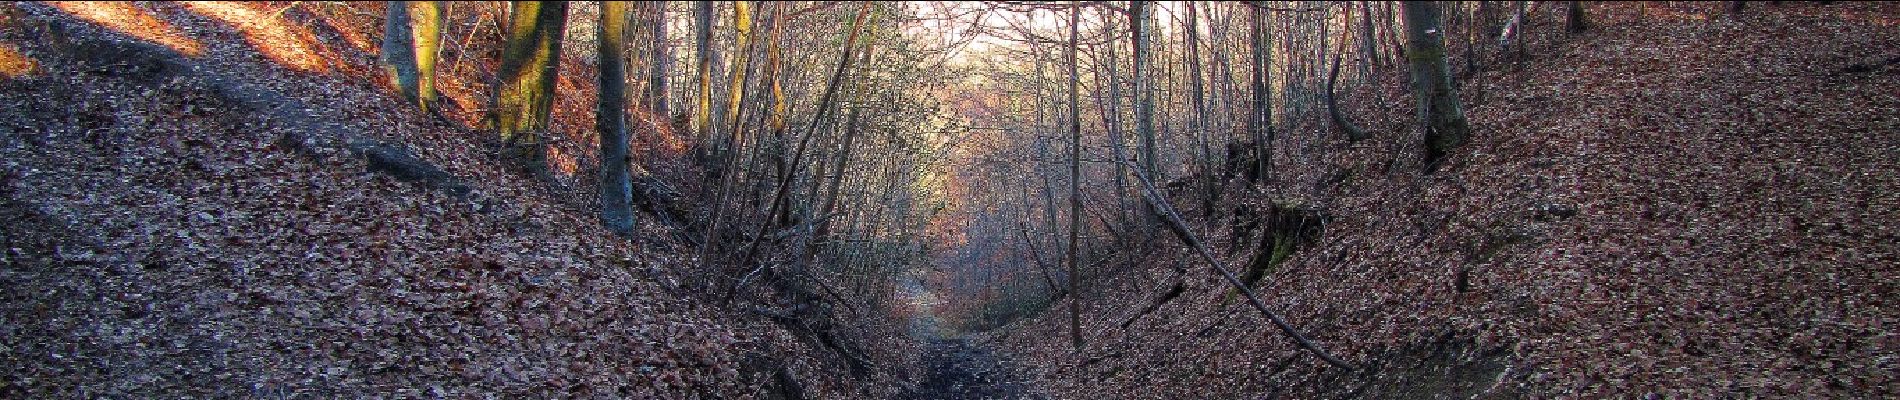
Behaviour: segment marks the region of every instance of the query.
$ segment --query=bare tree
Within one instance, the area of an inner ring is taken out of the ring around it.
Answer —
[[[1165,175],[1159,168],[1158,160],[1159,156],[1154,117],[1155,108],[1153,71],[1150,65],[1152,28],[1148,24],[1151,2],[1145,1],[1133,1],[1129,7],[1129,18],[1131,29],[1132,54],[1133,62],[1132,71],[1135,83],[1136,123],[1137,137],[1140,142],[1140,164],[1149,174],[1157,179],[1164,179]]]
[[[1249,9],[1250,35],[1253,60],[1252,86],[1253,104],[1253,118],[1249,118],[1250,131],[1256,140],[1254,179],[1266,179],[1271,169],[1272,142],[1274,138],[1272,108],[1272,93],[1270,87],[1271,45],[1267,22],[1266,5],[1264,1],[1254,1]]]
[[[1581,1],[1567,1],[1566,26],[1566,30],[1572,33],[1580,33],[1588,30],[1588,22],[1585,15],[1584,7]]]
[[[1082,207],[1080,185],[1081,131],[1079,94],[1079,75],[1077,65],[1077,55],[1082,4],[1078,1],[1073,4],[1070,11],[1069,42],[1067,57],[1069,81],[1067,106],[1069,111],[1068,125],[1070,136],[1070,226],[1067,251],[1065,258],[1068,264],[1070,277],[1069,285],[1071,309],[1071,342],[1078,351],[1082,348],[1083,340],[1080,329],[1081,300],[1080,291],[1080,276],[1078,254],[1078,242],[1081,227]]]
[[[695,53],[697,81],[696,101],[691,124],[693,135],[703,143],[712,137],[711,128],[715,122],[713,117],[712,88],[714,57],[712,45],[712,37],[714,14],[712,1],[701,0],[695,3]]]
[[[671,113],[667,96],[667,80],[671,59],[668,43],[665,14],[668,1],[651,1],[639,3],[648,8],[648,20],[650,47],[647,59],[648,73],[644,96],[644,103],[654,114],[664,118],[671,118]]]

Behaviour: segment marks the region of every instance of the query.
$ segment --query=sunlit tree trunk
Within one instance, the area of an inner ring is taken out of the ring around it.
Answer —
[[[565,26],[567,2],[520,1],[513,3],[512,20],[508,27],[508,38],[498,75],[499,80],[491,120],[501,137],[508,145],[513,156],[518,157],[533,172],[546,172],[546,156],[541,136],[547,130],[559,65],[560,48]]]
[[[1418,117],[1425,128],[1426,165],[1428,171],[1433,170],[1442,159],[1465,142],[1470,130],[1459,100],[1447,60],[1439,7],[1434,2],[1407,2],[1403,4],[1408,48],[1406,53],[1413,77],[1413,92],[1417,99]]]
[[[601,168],[599,184],[602,208],[601,221],[611,231],[624,236],[632,235],[634,226],[631,193],[628,133],[625,115],[626,103],[625,65],[623,59],[625,39],[631,3],[622,1],[601,2],[601,21],[597,25],[597,46],[599,85],[598,107],[596,111],[596,128],[599,134]]]
[[[709,174],[718,181],[714,207],[724,209],[735,190],[734,186],[742,179],[740,164],[743,155],[740,148],[743,144],[744,120],[742,111],[746,102],[746,74],[751,52],[749,46],[752,30],[752,13],[751,2],[737,0],[734,4],[733,23],[735,48],[729,71],[727,108],[710,121],[715,124],[728,123],[726,135],[722,136],[709,130],[707,139],[712,145],[709,152],[712,169]],[[714,227],[719,222],[716,216]]]
[[[828,117],[828,112],[836,98],[836,94],[854,58],[854,51],[864,27],[865,22],[871,11],[872,3],[866,2],[861,4],[844,42],[844,50],[836,67],[832,72],[818,103],[818,111],[805,130],[804,134],[794,151],[791,166],[778,177],[777,187],[771,199],[771,205],[766,215],[775,215],[787,207],[791,186],[800,166],[804,163],[808,147],[817,130]],[[741,265],[749,265],[756,259],[762,239],[772,224],[760,224],[741,259]]]
[[[425,112],[429,110],[436,98],[434,73],[440,41],[440,28],[442,15],[437,1],[390,1],[387,6],[387,16],[382,46],[381,62],[401,96],[406,100],[415,103]]]
[[[723,157],[734,157],[744,138],[741,110],[745,99],[747,72],[752,53],[750,47],[752,40],[752,6],[750,1],[735,1],[733,14],[734,50],[729,69],[730,76],[725,116],[731,120],[728,136],[725,140],[726,145],[721,150],[726,153]]]
[[[696,3],[695,26],[695,37],[697,85],[696,98],[691,127],[696,138],[703,144],[712,137],[710,132],[713,122],[711,114],[713,110],[712,97],[713,62],[712,35],[712,28],[714,12],[712,2],[703,0]]]
[[[422,110],[429,111],[439,97],[436,88],[435,69],[438,60],[441,40],[441,31],[444,15],[439,1],[413,1],[412,30],[413,40],[415,44],[415,55],[417,71],[417,86],[414,99]]]

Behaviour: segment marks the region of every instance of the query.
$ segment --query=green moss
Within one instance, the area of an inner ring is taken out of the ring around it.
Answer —
[[[1249,287],[1253,287],[1260,281],[1277,270],[1277,266],[1289,258],[1295,250],[1297,238],[1291,237],[1273,232],[1267,239],[1271,244],[1266,248],[1269,252],[1263,262],[1257,262],[1250,266],[1242,278],[1242,282]],[[1238,290],[1231,290],[1222,297],[1221,302],[1223,306],[1230,304],[1238,293]]]
[[[1294,240],[1276,235],[1274,239],[1273,251],[1267,264],[1265,273],[1271,273],[1282,262],[1291,255],[1293,248]]]

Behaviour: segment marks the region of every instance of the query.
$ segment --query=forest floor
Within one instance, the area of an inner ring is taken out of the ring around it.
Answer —
[[[1258,285],[1266,300],[1321,344],[1366,368],[1355,375],[1324,367],[1274,334],[1201,265],[1182,276],[1162,264],[1194,265],[1174,247],[1088,282],[1083,355],[1068,347],[1060,312],[1027,319],[992,334],[931,342],[923,352],[893,328],[863,328],[864,348],[888,368],[857,376],[825,345],[768,318],[710,305],[690,283],[696,263],[658,222],[643,221],[640,241],[613,240],[593,220],[588,102],[584,67],[560,80],[554,185],[537,184],[506,167],[470,127],[482,98],[478,57],[446,57],[445,118],[422,114],[389,96],[373,60],[374,18],[340,18],[309,7],[274,9],[253,3],[18,2],[0,10],[0,247],[0,398],[559,397],[786,398],[789,380],[810,398],[1311,398],[1426,393],[1460,397],[1900,397],[1897,285],[1900,160],[1900,6],[1865,3],[1755,7],[1743,18],[1713,18],[1718,3],[1635,5],[1589,1],[1602,26],[1572,38],[1550,28],[1524,63],[1492,70],[1468,82],[1475,139],[1437,176],[1416,173],[1408,96],[1391,76],[1348,101],[1376,137],[1367,143],[1297,142],[1329,133],[1317,117],[1298,120],[1282,157],[1308,166],[1235,202],[1255,206],[1292,198],[1339,217],[1312,246],[1298,250]],[[375,171],[348,138],[400,144],[464,185],[419,185]],[[1186,292],[1143,318],[1131,314],[1177,281]],[[1209,240],[1243,260],[1260,240]],[[660,141],[641,144],[643,157],[664,154]],[[915,392],[899,393],[908,376],[923,377]]]
[[[1460,82],[1475,135],[1437,174],[1421,174],[1410,96],[1391,66],[1379,82],[1344,94],[1349,113],[1375,134],[1371,140],[1347,144],[1324,120],[1324,110],[1291,119],[1279,148],[1279,180],[1263,184],[1231,205],[1256,210],[1287,203],[1331,214],[1319,237],[1266,271],[1255,289],[1273,309],[1333,353],[1361,367],[1354,373],[1327,366],[1278,334],[1202,262],[1178,246],[1165,246],[1084,284],[1084,352],[1069,349],[1067,312],[1049,312],[1015,323],[998,333],[1001,352],[1033,366],[1037,389],[1057,398],[1407,398],[1498,398],[1739,397],[1850,398],[1900,396],[1900,337],[1895,334],[1900,255],[1900,121],[1900,9],[1892,3],[1793,3],[1750,7],[1738,17],[1709,2],[1650,3],[1585,2],[1595,26],[1581,34],[1564,33],[1556,6],[1536,9],[1528,57],[1518,62],[1487,61],[1487,73]],[[1264,235],[1225,219],[1206,222],[1208,240],[1237,267],[1262,250]],[[1147,315],[1138,314],[1172,288],[1186,288]]]
[[[926,345],[922,359],[924,373],[922,382],[913,392],[896,397],[903,400],[960,399],[992,400],[1041,399],[1026,392],[1028,379],[1009,361],[998,356],[990,346],[977,343],[967,337],[935,339]]]
[[[589,91],[573,90],[591,69],[574,67],[561,84],[552,184],[538,182],[509,167],[474,125],[482,59],[448,57],[441,83],[449,105],[440,117],[415,111],[382,87],[371,34],[380,30],[380,4],[288,7],[236,2],[11,2],[0,7],[0,236],[0,398],[371,398],[380,397],[662,398],[881,397],[896,392],[894,369],[847,373],[845,359],[799,329],[761,316],[711,305],[693,277],[715,274],[675,267],[698,264],[663,224],[643,218],[636,240],[619,240],[597,226],[587,159]],[[896,334],[838,335],[863,344],[872,359],[905,366],[908,340]],[[433,165],[434,178],[393,173],[376,153]],[[855,332],[878,332],[873,322]]]

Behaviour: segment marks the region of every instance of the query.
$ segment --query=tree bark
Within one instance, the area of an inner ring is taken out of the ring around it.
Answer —
[[[1256,140],[1255,168],[1251,178],[1256,181],[1267,179],[1271,169],[1272,144],[1274,137],[1272,111],[1272,93],[1270,87],[1271,51],[1270,36],[1266,19],[1265,2],[1257,1],[1249,9],[1250,34],[1253,62],[1252,86],[1253,98],[1253,118],[1249,119],[1250,131]]]
[[[803,164],[810,141],[816,134],[816,130],[827,118],[828,111],[836,98],[836,92],[853,60],[854,51],[873,3],[864,1],[856,15],[844,44],[844,51],[825,88],[818,105],[818,111],[809,124],[794,153],[790,168],[784,171],[779,178],[768,215],[775,215],[785,207],[792,180],[799,168]],[[756,259],[760,245],[772,224],[760,224],[743,256],[741,265],[747,265]]]
[[[702,144],[701,151],[705,150],[703,144],[712,137],[710,130],[714,122],[711,115],[713,109],[712,98],[713,61],[712,36],[712,28],[714,13],[712,2],[703,0],[696,3],[695,14],[695,52],[697,83],[698,89],[695,95],[695,107],[691,127],[693,134]]]
[[[423,48],[424,30],[434,34],[438,25],[434,23],[439,14],[434,12],[433,2],[389,1],[387,5],[386,21],[380,57],[380,62],[389,76],[391,84],[405,100],[419,105],[426,111],[429,104],[423,100],[423,93],[432,94],[433,76],[427,73],[433,69],[435,40],[433,36],[428,36],[427,67],[423,66],[425,52]],[[411,14],[422,14],[425,7],[432,11],[427,16]]]
[[[1131,22],[1133,70],[1135,82],[1137,138],[1140,142],[1140,164],[1152,178],[1165,180],[1165,174],[1159,169],[1158,156],[1158,144],[1155,131],[1154,114],[1154,81],[1150,63],[1151,30],[1148,26],[1150,1],[1133,1],[1130,6],[1129,17]]]
[[[413,98],[421,109],[426,112],[431,110],[438,97],[435,82],[435,68],[438,62],[441,39],[441,31],[444,15],[439,1],[412,1],[413,12],[411,17],[413,41],[415,46],[414,55],[416,63],[416,88]]]
[[[723,115],[731,119],[728,135],[724,140],[725,145],[721,146],[722,158],[734,158],[744,140],[742,106],[745,101],[746,81],[752,52],[750,47],[752,40],[752,6],[750,1],[734,1],[733,24],[734,44],[729,73],[727,108]]]
[[[1190,122],[1190,130],[1195,136],[1199,152],[1197,164],[1200,164],[1202,191],[1202,213],[1204,219],[1211,220],[1217,200],[1215,187],[1218,174],[1216,164],[1212,159],[1212,152],[1208,137],[1208,107],[1205,94],[1206,90],[1202,73],[1201,40],[1198,27],[1200,18],[1199,10],[1194,1],[1189,1],[1187,5],[1187,16],[1183,23],[1186,39],[1189,72],[1190,98],[1194,113]]]
[[[1335,89],[1340,67],[1340,59],[1336,57],[1328,77],[1326,85],[1326,103],[1329,114],[1334,124],[1342,130],[1350,141],[1358,141],[1368,139],[1370,135],[1351,122],[1340,109],[1337,102]]]
[[[1372,68],[1379,62],[1380,58],[1377,52],[1376,39],[1374,35],[1374,29],[1372,15],[1371,1],[1362,1],[1360,42],[1362,53],[1362,59],[1360,65],[1362,75],[1369,81],[1373,79]]]
[[[1068,94],[1068,126],[1071,139],[1070,144],[1070,226],[1066,259],[1070,271],[1071,335],[1072,345],[1079,352],[1083,344],[1080,323],[1081,306],[1080,285],[1080,274],[1078,264],[1078,244],[1082,213],[1082,204],[1080,192],[1080,172],[1081,142],[1079,105],[1079,76],[1077,63],[1080,15],[1083,5],[1079,2],[1074,2],[1070,11],[1070,33],[1067,57],[1069,81]]]
[[[1425,164],[1428,172],[1436,169],[1438,163],[1452,151],[1463,145],[1470,132],[1447,61],[1439,8],[1434,2],[1405,2],[1403,6],[1408,47],[1406,55],[1412,71],[1414,95],[1417,99],[1418,117],[1425,128],[1424,138],[1426,151]]]
[[[628,133],[625,114],[626,102],[625,64],[623,60],[624,46],[631,3],[622,1],[601,2],[601,21],[597,25],[597,44],[599,92],[596,114],[596,128],[600,136],[599,144],[601,165],[599,186],[602,206],[601,221],[607,229],[624,237],[633,235],[634,222],[631,200],[632,190],[630,178]]]
[[[1112,41],[1103,46],[1104,60],[1098,64],[1099,71],[1096,75],[1098,81],[1104,76],[1108,77],[1105,85],[1108,89],[1107,104],[1099,108],[1107,133],[1113,157],[1120,161],[1128,160],[1125,137],[1123,133],[1122,104],[1122,81],[1118,72],[1119,59],[1115,50],[1117,46]],[[1129,207],[1127,202],[1126,163],[1116,162],[1114,175],[1117,206],[1117,216],[1120,221],[1129,221],[1127,214]],[[1105,6],[1103,18],[1112,20],[1112,13]]]
[[[1584,9],[1581,1],[1567,1],[1567,8],[1566,29],[1573,34],[1583,32],[1588,29],[1588,22],[1586,18]]]
[[[1521,45],[1514,46],[1513,41],[1525,29],[1528,1],[1514,1],[1514,10],[1511,17],[1502,30],[1498,38],[1499,53],[1504,54],[1508,52],[1520,58],[1523,53]]]
[[[643,2],[649,9],[648,17],[650,46],[648,60],[648,76],[643,101],[653,114],[661,118],[663,122],[670,122],[671,116],[667,93],[667,78],[671,59],[668,43],[665,12],[668,2],[664,1]]]
[[[567,2],[520,1],[514,3],[511,12],[512,20],[508,27],[509,34],[498,75],[499,79],[491,120],[513,156],[519,159],[532,173],[546,173],[546,155],[541,136],[547,129],[558,74],[560,50],[566,20]]]

